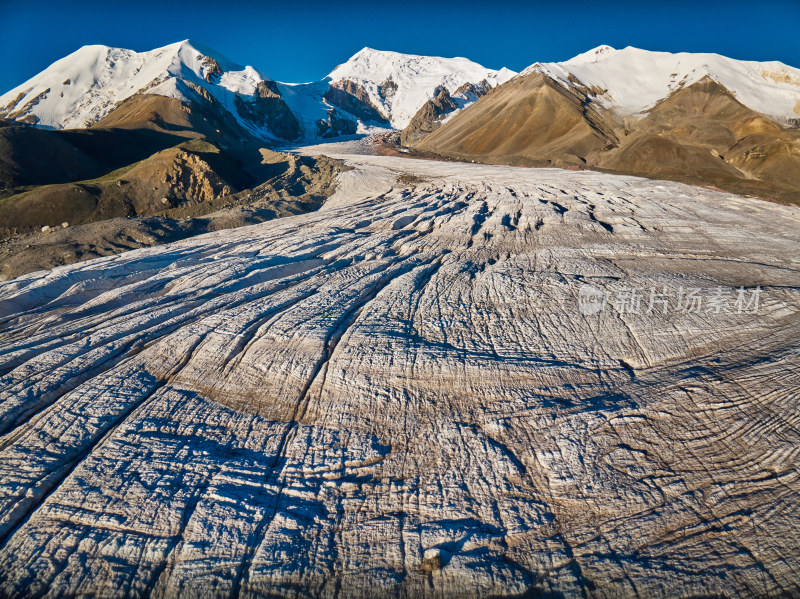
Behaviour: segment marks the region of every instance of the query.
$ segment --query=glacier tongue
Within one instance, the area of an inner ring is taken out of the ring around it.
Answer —
[[[0,589],[4,595],[205,596],[454,596],[541,592],[574,595],[600,588],[610,595],[797,593],[800,480],[797,465],[800,318],[798,209],[675,184],[595,173],[458,164],[348,155],[351,165],[332,200],[320,211],[0,282]],[[586,316],[578,308],[583,284],[609,296],[628,290],[717,289],[759,284],[763,290],[761,309],[753,313],[715,310],[626,313],[610,306]]]

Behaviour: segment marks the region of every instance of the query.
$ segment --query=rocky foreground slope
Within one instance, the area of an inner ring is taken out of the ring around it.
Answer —
[[[205,596],[456,596],[553,592],[574,596],[771,595],[800,594],[800,411],[800,305],[799,210],[687,186],[605,174],[349,156],[356,169],[342,174],[338,191],[320,211],[66,267],[0,284],[0,516],[0,590],[4,595]]]
[[[269,150],[264,143],[224,111],[215,110],[217,102],[210,94],[198,105],[154,94],[137,94],[127,99],[94,125],[84,129],[44,130],[0,119],[0,279],[13,278],[21,274],[145,246],[168,242],[205,232],[260,222],[281,216],[316,210],[333,191],[335,174],[342,165],[323,156],[301,157]]]

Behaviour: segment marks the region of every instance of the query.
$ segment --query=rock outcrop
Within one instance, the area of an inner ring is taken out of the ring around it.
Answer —
[[[401,133],[401,144],[410,147],[441,126],[442,117],[458,109],[458,104],[453,100],[445,87],[441,86],[434,91],[434,97],[427,101],[414,116],[408,125]]]
[[[467,82],[458,87],[452,96],[444,86],[438,87],[434,92],[433,97],[424,104],[401,133],[400,139],[403,146],[412,147],[417,144],[429,134],[439,128],[446,119],[451,117],[457,111],[463,109],[491,91],[492,87],[488,81],[484,80],[479,83]]]
[[[323,97],[330,105],[338,107],[363,121],[386,127],[390,126],[389,122],[381,112],[371,101],[365,89],[359,84],[349,80],[332,81],[328,90]]]
[[[316,122],[317,136],[327,139],[344,135],[351,135],[356,133],[357,129],[357,123],[350,119],[340,116],[336,108],[331,108],[326,111],[326,118],[317,120]]]
[[[238,113],[242,118],[258,127],[266,127],[278,137],[290,141],[296,139],[301,133],[299,122],[284,101],[276,84],[271,81],[259,81],[252,102],[240,95],[235,96],[234,101]]]

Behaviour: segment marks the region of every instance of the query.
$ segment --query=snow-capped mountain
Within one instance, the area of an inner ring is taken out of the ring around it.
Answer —
[[[435,118],[447,113],[446,96],[412,124],[401,136],[401,141],[418,152],[465,161],[597,169],[718,187],[730,191],[798,203],[800,196],[800,70],[775,62],[760,63],[739,61],[712,54],[673,54],[628,48],[619,51],[604,46],[562,63],[535,64],[456,115],[436,123]]]
[[[0,117],[55,129],[87,127],[100,120],[126,99],[140,93],[158,94],[187,102],[209,101],[231,113],[243,127],[265,140],[311,139],[367,131],[374,126],[405,128],[421,108],[444,88],[454,98],[468,85],[489,89],[507,81],[517,74],[507,69],[491,70],[465,58],[446,58],[414,55],[364,48],[320,81],[301,84],[277,83],[252,66],[243,66],[188,40],[143,53],[100,45],[85,46],[58,61],[23,84],[0,96]],[[601,46],[561,63],[535,63],[519,75],[540,72],[587,95],[599,105],[613,110],[621,117],[641,114],[676,91],[708,77],[719,82],[743,104],[783,125],[800,121],[800,70],[778,62],[739,61],[715,54],[653,52],[629,47],[622,50]],[[443,118],[447,119],[477,99],[471,97]]]
[[[212,97],[247,129],[262,138],[292,140],[301,137],[309,139],[366,131],[372,126],[403,128],[441,86],[452,92],[466,84],[496,86],[516,74],[508,69],[492,70],[464,58],[439,58],[363,49],[321,81],[299,84],[275,82],[253,67],[239,65],[189,39],[150,51],[141,52],[99,45],[85,46],[56,62],[34,77],[0,97],[0,117],[55,129],[87,127],[97,122],[128,98],[139,93],[157,94],[188,102],[199,101],[198,94]],[[265,109],[259,102],[274,104]]]
[[[260,98],[278,95],[275,83],[252,66],[241,66],[188,40],[184,40],[155,50],[141,52],[99,45],[85,46],[56,62],[29,80],[0,97],[0,116],[46,127],[60,129],[90,126],[112,111],[118,104],[137,93],[147,93],[176,98],[186,103],[196,98],[196,93],[205,90],[248,129],[262,136],[273,137],[275,133],[264,120],[254,119],[246,104]]]
[[[423,104],[434,97],[437,88],[443,87],[453,94],[466,83],[478,84],[485,80],[493,87],[508,80],[516,74],[505,67],[498,70],[489,69],[465,58],[446,58],[414,55],[364,48],[345,63],[336,67],[328,76],[333,84],[344,81],[352,82],[362,88],[372,105],[384,115],[394,128],[401,129],[407,125]]]
[[[521,76],[539,71],[567,85],[581,88],[603,107],[612,109],[620,116],[639,115],[676,91],[708,77],[718,82],[734,94],[742,104],[783,124],[788,124],[800,118],[800,70],[776,61],[768,62],[742,61],[711,53],[674,53],[649,51],[630,47],[618,50],[608,46],[600,46],[564,62],[556,63],[536,63],[521,72]]]

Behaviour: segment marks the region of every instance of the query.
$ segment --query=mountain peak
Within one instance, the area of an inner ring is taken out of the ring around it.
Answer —
[[[465,58],[430,57],[364,47],[330,74],[329,78],[311,85],[277,84],[253,67],[239,65],[211,48],[188,38],[145,52],[99,45],[85,46],[55,63],[23,84],[0,97],[1,117],[26,123],[55,128],[87,127],[103,118],[119,104],[135,94],[149,93],[174,98],[184,102],[192,101],[192,91],[202,86],[227,110],[237,116],[240,107],[247,113],[249,104],[278,94],[302,122],[303,129],[313,138],[319,128],[319,122],[328,119],[331,106],[324,97],[330,84],[348,81],[346,93],[356,96],[356,104],[363,104],[375,111],[397,128],[403,128],[439,86],[453,93],[464,84],[479,84],[485,81],[492,87],[511,78],[515,73],[507,69],[491,70]],[[339,118],[354,123],[359,120],[358,112],[348,113],[348,105],[339,105]]]
[[[601,107],[612,109],[622,116],[642,114],[676,91],[709,76],[726,88],[743,104],[755,111],[767,115],[782,124],[794,123],[798,116],[796,107],[800,105],[800,70],[777,62],[766,63],[738,60],[711,53],[674,53],[641,49],[629,46],[619,50],[606,46],[600,46],[563,62],[555,63],[536,63],[522,73],[542,72],[568,86],[581,85]]]
[[[203,44],[190,39],[186,39],[166,47],[176,47],[181,55],[184,51],[191,57],[191,53],[198,54],[213,59],[219,64],[223,71],[243,71],[246,67],[230,59],[226,56]]]
[[[138,93],[153,93],[186,101],[186,96],[174,80],[184,80],[204,87],[228,108],[234,108],[235,95],[253,96],[262,82],[271,80],[252,67],[241,66],[215,51],[188,38],[165,46],[142,52],[102,45],[87,45],[64,57],[24,83],[0,97],[3,115],[8,118],[37,125],[58,128],[87,127],[102,118],[121,102]]]
[[[433,97],[434,90],[442,86],[451,94],[466,83],[479,83],[485,80],[493,87],[513,77],[516,73],[507,69],[493,70],[462,57],[449,58],[408,54],[365,47],[354,55],[346,62],[336,67],[328,76],[332,82],[347,80],[360,87],[372,105],[388,117],[393,127],[402,129],[409,123],[419,108]]]
[[[590,50],[580,54],[567,61],[569,63],[584,63],[593,62],[609,56],[617,52],[616,49],[608,45],[600,45]]]
[[[356,58],[354,57],[369,55],[374,54],[378,54],[378,55],[387,53],[387,51],[382,50],[370,47],[366,46],[354,54],[351,58]]]
[[[422,56],[411,54],[403,53],[395,51],[389,50],[378,49],[366,46],[354,54],[347,62],[361,58],[369,58],[374,56],[381,57],[394,57],[415,58],[419,58]]]

